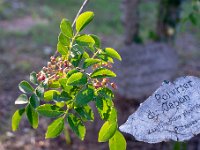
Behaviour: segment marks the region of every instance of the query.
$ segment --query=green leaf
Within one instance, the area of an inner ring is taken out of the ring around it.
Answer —
[[[113,105],[113,103],[110,99],[106,99],[102,97],[99,96],[95,98],[97,99],[95,100],[97,109],[100,115],[101,119],[106,120],[108,120],[110,116]]]
[[[44,96],[44,87],[41,85],[39,85],[36,89],[36,94],[39,98],[43,98]]]
[[[30,75],[30,80],[33,84],[37,85],[38,83],[37,79],[36,72],[32,72]]]
[[[34,94],[30,97],[30,103],[34,109],[35,108],[36,108],[40,105],[40,101],[38,97]]]
[[[85,105],[87,106],[79,107],[75,108],[75,111],[78,112],[78,113],[81,117],[83,119],[87,121],[87,120],[92,121],[94,120],[94,114],[90,106],[89,105]]]
[[[12,130],[15,131],[18,129],[19,125],[20,122],[25,111],[24,107],[23,109],[20,109],[15,112],[12,117]]]
[[[72,98],[67,92],[63,91],[62,90],[61,94],[56,94],[53,99],[58,102],[63,102],[61,101],[65,102],[72,99]]]
[[[107,55],[113,58],[115,58],[121,61],[122,59],[118,52],[112,48],[105,48],[104,50]]]
[[[109,121],[117,122],[117,110],[113,107],[111,110],[108,120]]]
[[[90,23],[94,17],[94,13],[89,11],[83,13],[77,18],[76,23],[76,28],[77,32],[79,32],[84,29],[84,27]]]
[[[87,76],[84,74],[80,72],[76,73],[75,73],[70,76],[67,82],[68,85],[73,85],[74,86],[79,85],[83,85],[87,83]]]
[[[16,99],[15,104],[27,104],[28,102],[28,98],[26,94],[22,94]]]
[[[44,94],[44,100],[49,101],[53,100],[53,98],[57,96],[59,93],[60,95],[59,91],[55,90],[48,90],[50,91],[46,91]]]
[[[62,33],[67,37],[72,38],[73,36],[73,31],[72,26],[70,21],[66,19],[64,19],[61,21],[60,28]]]
[[[100,48],[101,46],[101,42],[98,36],[91,34],[90,36],[92,37],[95,42],[95,47]]]
[[[57,48],[58,52],[62,55],[67,55],[68,53],[68,48],[63,45],[59,42],[58,41]]]
[[[101,128],[99,132],[98,141],[99,142],[105,142],[109,140],[111,138],[112,138],[115,133],[117,129],[117,124],[116,122],[112,122],[106,121]]]
[[[101,78],[112,77],[116,77],[116,74],[110,70],[105,68],[99,68],[97,69],[92,73],[90,77],[93,78]]]
[[[84,125],[82,124],[81,120],[72,114],[70,114],[67,119],[68,122],[70,127],[75,134],[82,140],[84,140],[85,135],[86,133],[86,129]]]
[[[65,113],[64,112],[63,110],[60,110],[60,107],[50,104],[46,104],[39,106],[37,109],[38,113],[43,116],[48,117],[57,117]]]
[[[90,58],[89,54],[86,52],[83,53],[83,58],[85,59]]]
[[[30,103],[26,108],[26,114],[29,121],[29,122],[34,129],[36,129],[38,126],[39,121],[38,118],[39,118],[38,115],[38,114],[31,105]]]
[[[49,125],[47,130],[45,136],[46,139],[50,138],[54,138],[60,135],[64,128],[64,119],[65,118],[61,117],[55,120]]]
[[[49,83],[49,88],[60,88],[61,85],[60,85],[59,81],[51,81],[53,82]]]
[[[61,32],[58,37],[58,41],[64,46],[69,46],[70,44],[70,39],[63,34]]]
[[[98,58],[106,62],[114,63],[113,59],[104,53],[101,53],[97,55]]]
[[[108,88],[104,87],[99,89],[98,90],[97,92],[99,96],[100,94],[102,98],[103,97],[107,99],[111,99],[111,101],[114,97],[114,93],[112,92],[113,91]]]
[[[83,68],[85,69],[91,66],[100,62],[101,62],[101,60],[92,58],[89,58],[85,60],[83,64]]]
[[[68,71],[67,76],[66,74],[67,78],[68,78],[75,73],[80,72],[76,69],[71,69],[73,70]],[[66,83],[65,82],[65,84],[66,84]]]
[[[31,93],[35,90],[34,89],[27,81],[23,81],[19,83],[19,87],[20,91],[22,91],[24,93]]]
[[[91,36],[89,35],[83,34],[85,35],[81,35],[76,38],[76,41],[78,45],[83,46],[87,46],[92,47],[95,43],[95,42]]]
[[[112,150],[126,150],[126,141],[123,135],[117,130],[114,135],[109,141],[109,149]]]
[[[92,101],[94,96],[94,90],[92,88],[88,87],[89,88],[86,88],[82,90],[77,94],[76,99],[76,103],[79,105],[84,105],[88,104],[88,102]]]

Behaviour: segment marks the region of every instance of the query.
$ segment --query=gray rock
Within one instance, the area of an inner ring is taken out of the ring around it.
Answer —
[[[140,106],[135,113],[132,114],[128,119],[126,123],[120,126],[120,130],[124,132],[132,134],[138,141],[142,141],[150,143],[155,143],[172,140],[177,141],[183,141],[191,139],[194,136],[200,133],[200,78],[195,77],[191,76],[187,76],[179,78],[175,81],[173,83],[169,82],[163,82],[162,86],[159,87],[145,102],[140,104]]]

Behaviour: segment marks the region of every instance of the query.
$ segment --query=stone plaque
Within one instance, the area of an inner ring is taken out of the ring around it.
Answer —
[[[118,76],[115,81],[119,87],[117,92],[122,96],[128,99],[133,99],[142,100],[153,92],[160,84],[164,80],[171,80],[176,72],[177,68],[177,55],[174,49],[170,46],[166,44],[162,43],[147,43],[149,44],[141,45],[133,44],[122,49],[119,53],[121,54],[123,61],[121,62],[117,62],[114,69]]]
[[[138,141],[142,141],[150,143],[155,143],[172,140],[177,141],[183,141],[191,139],[195,135],[200,134],[200,78],[195,77],[191,76],[187,76],[185,77],[181,77],[172,83],[165,81],[145,102],[140,104],[140,106],[135,113],[132,114],[128,119],[126,123],[120,126],[120,130],[127,133],[132,134]]]

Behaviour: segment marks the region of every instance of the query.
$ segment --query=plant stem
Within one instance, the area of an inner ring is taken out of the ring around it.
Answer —
[[[72,26],[73,28],[78,17],[82,12],[85,7],[89,1],[90,0],[85,0],[79,10],[73,22]],[[57,49],[53,56],[56,57],[57,53],[58,55],[58,51]]]
[[[73,22],[72,26],[73,28],[78,17],[82,12],[84,8],[87,4],[89,1],[90,0],[85,0],[81,7],[80,8]]]

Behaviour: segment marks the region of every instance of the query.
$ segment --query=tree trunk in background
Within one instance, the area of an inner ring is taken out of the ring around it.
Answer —
[[[175,35],[177,23],[179,22],[180,18],[180,10],[181,2],[184,0],[160,0],[160,3],[158,15],[158,19],[156,32],[158,37],[158,40],[164,41],[168,41],[173,40]]]
[[[125,44],[129,45],[133,43],[134,42],[139,42],[139,11],[139,7],[140,0],[123,0],[122,5],[123,12],[124,16],[123,15],[122,21],[124,26],[125,32]]]

